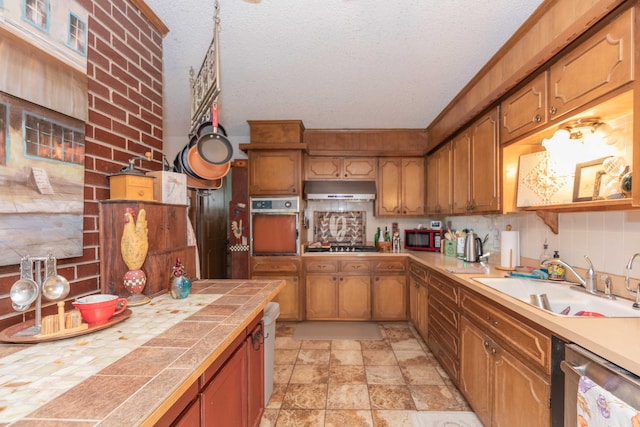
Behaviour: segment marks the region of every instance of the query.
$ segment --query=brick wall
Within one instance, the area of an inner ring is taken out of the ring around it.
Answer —
[[[118,172],[132,158],[148,152],[152,152],[152,161],[144,161],[140,170],[161,170],[162,160],[163,80],[162,69],[162,38],[167,31],[142,0],[78,0],[89,11],[87,68],[88,86],[88,119],[86,127],[84,242],[82,257],[58,260],[58,272],[71,281],[70,301],[76,295],[99,290],[99,265],[98,201],[109,197],[108,175]],[[0,330],[10,325],[34,317],[33,309],[21,315],[13,311],[8,294],[12,284],[20,277],[18,265],[0,267],[0,295],[7,295],[0,302]],[[49,315],[54,312],[55,302],[42,312]]]

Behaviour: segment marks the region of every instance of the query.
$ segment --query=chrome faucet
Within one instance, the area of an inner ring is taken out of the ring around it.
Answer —
[[[640,309],[640,281],[637,285],[636,289],[634,290],[631,288],[629,274],[632,268],[633,263],[636,257],[640,256],[640,253],[635,253],[630,259],[627,264],[625,268],[625,284],[626,288],[631,294],[635,294],[635,301],[633,304],[633,308]]]
[[[540,263],[544,266],[555,263],[561,265],[571,272],[575,277],[586,292],[593,294],[597,294],[598,292],[596,287],[597,283],[597,274],[590,259],[585,254],[584,258],[589,264],[589,268],[586,273],[585,280],[574,270],[574,268],[565,262],[558,258],[549,258]]]

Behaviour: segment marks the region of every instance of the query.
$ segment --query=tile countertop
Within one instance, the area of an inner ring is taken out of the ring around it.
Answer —
[[[284,285],[282,281],[224,280],[194,280],[191,294],[185,299],[177,300],[166,294],[154,298],[149,304],[131,308],[132,314],[127,320],[100,331],[68,339],[34,344],[0,344],[0,425],[39,426],[43,425],[104,426],[119,426],[152,425],[250,323],[278,293]]]
[[[452,274],[445,269],[455,267],[463,267],[465,262],[453,257],[446,257],[438,253],[414,252],[403,252],[408,256],[455,279],[459,283],[489,298],[507,308],[526,317],[532,321],[547,329],[556,335],[589,350],[635,374],[640,376],[640,317],[632,318],[613,318],[557,316],[546,312],[475,281],[470,279],[474,277],[504,277],[506,272],[498,270],[489,264],[489,271],[483,274]],[[469,265],[480,266],[480,264],[465,264]]]

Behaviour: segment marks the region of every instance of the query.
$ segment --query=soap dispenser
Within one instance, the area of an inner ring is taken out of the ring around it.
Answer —
[[[564,267],[560,264],[552,260],[548,264],[548,270],[549,280],[554,280],[561,281],[565,279],[565,272]],[[559,251],[555,251],[553,256],[554,260],[560,258]]]

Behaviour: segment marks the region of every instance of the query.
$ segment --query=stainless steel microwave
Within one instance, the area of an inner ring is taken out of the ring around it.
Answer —
[[[408,250],[429,251],[440,251],[442,235],[442,230],[438,229],[405,229],[404,249]]]

